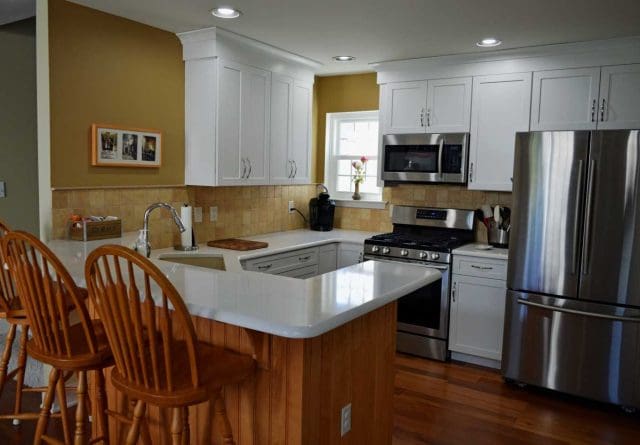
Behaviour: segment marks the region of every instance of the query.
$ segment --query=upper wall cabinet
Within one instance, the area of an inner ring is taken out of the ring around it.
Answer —
[[[471,123],[469,178],[468,183],[469,189],[482,190],[511,191],[512,185],[515,133],[521,131],[528,131],[531,93],[531,73],[518,73],[475,77],[473,81],[473,103]]]
[[[403,82],[391,83],[386,86],[386,99],[383,103],[381,114],[385,134],[456,132],[468,132],[470,123],[471,95],[472,82],[470,77],[464,78],[442,79],[414,82]]]
[[[569,69],[534,72],[533,79],[532,109],[531,114],[531,131],[556,130],[588,130],[596,128],[596,119],[600,74],[600,67],[593,68]]]
[[[306,183],[310,180],[311,127],[313,71],[321,65],[301,57],[240,36],[212,28],[178,35],[183,43],[183,56],[185,63],[185,184],[191,185],[215,186],[220,185],[252,185]]]
[[[600,99],[597,125],[599,129],[635,129],[640,128],[640,64],[633,64],[629,65],[609,66],[602,67],[600,85]]]

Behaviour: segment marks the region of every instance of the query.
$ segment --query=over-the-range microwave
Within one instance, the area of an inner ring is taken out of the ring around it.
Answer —
[[[469,133],[423,134],[420,134],[391,134],[383,136],[382,180],[393,182],[449,183],[466,183],[469,140]]]

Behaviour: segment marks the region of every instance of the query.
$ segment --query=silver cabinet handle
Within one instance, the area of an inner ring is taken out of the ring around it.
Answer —
[[[473,265],[472,263],[471,267],[476,269],[483,270],[493,270],[493,267],[489,266],[483,266]]]
[[[600,109],[600,121],[602,122],[604,121],[605,105],[605,97],[604,99],[603,97],[602,102]]]
[[[431,110],[429,109],[427,109],[426,117],[427,119],[427,125],[428,127],[431,126],[430,119],[431,114]]]
[[[308,256],[300,257],[297,259],[301,262],[308,261],[311,257],[311,255],[306,255]]]
[[[247,167],[245,158],[241,158],[241,160],[243,168],[241,176],[241,179],[246,179],[246,175]]]
[[[424,116],[425,110],[426,109],[422,108],[420,114],[420,126],[423,127],[424,127]]]
[[[293,174],[293,178],[295,178],[297,175],[297,164],[295,160],[292,161],[295,169]]]
[[[266,264],[268,265],[260,266],[256,267],[260,270],[266,270],[271,268],[272,266],[272,264]]]
[[[247,179],[251,176],[252,170],[252,166],[251,162],[249,158],[247,158],[247,161],[249,166],[249,170],[247,174]]]
[[[591,109],[591,122],[595,122],[596,120],[595,116],[596,110],[596,106],[597,100],[595,99],[593,99],[593,101]]]
[[[456,301],[455,296],[456,298],[456,294],[457,282],[454,281],[452,289],[452,301],[454,302]]]
[[[533,302],[519,298],[517,301],[520,304],[534,307],[556,312],[560,312],[589,317],[618,321],[640,323],[640,317],[619,316],[599,313],[588,312],[580,310],[542,304]]]
[[[469,182],[473,182],[474,163],[472,162],[470,163],[469,176]]]
[[[288,179],[292,178],[293,174],[293,161],[289,160],[288,159],[289,170]]]

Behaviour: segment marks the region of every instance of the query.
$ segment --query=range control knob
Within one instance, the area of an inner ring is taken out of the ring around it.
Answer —
[[[403,249],[400,251],[400,255],[403,256],[408,256],[409,252],[407,249]]]
[[[389,254],[390,252],[390,248],[388,247],[383,247],[382,252],[384,254]]]
[[[440,255],[437,253],[431,253],[430,257],[432,261],[433,260],[436,260],[440,258]]]
[[[374,245],[373,247],[372,245],[371,251],[372,253],[376,253],[380,251],[379,246]]]
[[[421,253],[420,251],[418,255],[420,259],[425,259],[427,257],[427,253],[423,251]]]

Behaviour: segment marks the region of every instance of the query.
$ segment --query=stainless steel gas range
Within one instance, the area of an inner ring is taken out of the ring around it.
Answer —
[[[364,259],[414,263],[437,269],[442,272],[442,279],[424,287],[398,300],[398,319],[397,350],[403,352],[444,361],[448,359],[448,336],[450,284],[452,261],[451,250],[473,241],[474,237],[474,212],[470,210],[435,208],[424,208],[405,206],[394,206],[392,215],[393,233],[372,236],[364,242]]]

